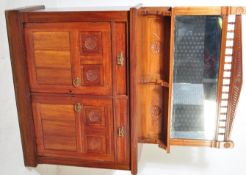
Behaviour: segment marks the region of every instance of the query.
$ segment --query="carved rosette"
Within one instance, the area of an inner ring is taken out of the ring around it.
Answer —
[[[152,42],[150,48],[151,46],[151,49],[152,53],[157,54],[161,53],[160,52],[160,44],[161,46],[160,41],[155,40],[155,41]]]
[[[102,53],[102,36],[101,32],[81,32],[81,44],[80,42],[81,54],[84,55],[97,55]]]
[[[87,116],[89,121],[89,123],[97,123],[101,121],[100,111],[98,111],[92,110],[94,111],[89,111]]]
[[[99,71],[97,70],[88,70],[86,73],[86,80],[91,81],[89,82],[93,82],[97,80],[98,80],[99,76]]]
[[[100,65],[84,65],[83,70],[83,84],[86,85],[100,85],[102,84],[101,80],[102,81],[101,77],[102,75],[102,66]]]
[[[106,152],[105,145],[105,139],[103,137],[95,136],[87,136],[87,152],[96,153],[104,153]]]
[[[156,120],[154,121],[159,120],[159,116],[161,115],[161,108],[159,106],[155,105],[153,105],[151,111],[153,120]]]
[[[242,7],[237,7],[236,10],[236,14],[240,15],[243,14],[244,14],[244,8]]]
[[[87,50],[93,50],[97,47],[97,43],[96,38],[92,37],[87,37],[84,42],[84,45]]]

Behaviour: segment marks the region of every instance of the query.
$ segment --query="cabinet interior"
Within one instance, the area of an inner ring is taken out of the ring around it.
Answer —
[[[140,142],[155,143],[159,143],[163,145],[167,145],[168,121],[168,111],[169,89],[169,66],[170,58],[169,60],[171,20],[170,12],[168,8],[162,10],[162,12],[168,14],[163,16],[150,13],[145,10],[155,10],[142,8],[138,10],[137,23],[137,42],[142,44],[137,47],[137,103],[138,125],[138,138]]]

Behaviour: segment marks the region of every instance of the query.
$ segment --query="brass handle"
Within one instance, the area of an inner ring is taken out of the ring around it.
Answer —
[[[81,81],[79,77],[75,77],[77,78],[74,78],[73,83],[74,88],[75,87],[79,87],[81,83]]]
[[[124,56],[122,51],[121,51],[119,56],[117,58],[117,64],[122,66],[124,63]]]
[[[118,130],[118,136],[120,137],[124,137],[125,135],[125,131],[124,127],[120,127]]]
[[[80,111],[81,113],[82,105],[80,103],[76,103],[74,106],[74,110],[79,113]]]

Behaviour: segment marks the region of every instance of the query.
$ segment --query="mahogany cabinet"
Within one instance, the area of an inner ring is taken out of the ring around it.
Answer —
[[[246,11],[245,7],[140,7],[123,10],[110,11],[106,10],[96,11],[82,10],[46,10],[43,5],[28,8],[6,11],[6,15],[11,58],[19,119],[25,165],[34,167],[42,163],[131,170],[133,175],[137,173],[138,143],[155,143],[170,153],[170,146],[205,146],[219,148],[233,148],[233,143],[230,139],[230,135],[242,84],[242,58],[241,17]]]
[[[10,45],[14,75],[20,121],[25,162],[29,166],[35,166],[39,163],[47,163],[122,169],[130,169],[130,149],[129,104],[128,59],[128,11],[102,12],[56,12],[25,10],[6,12],[7,17]]]

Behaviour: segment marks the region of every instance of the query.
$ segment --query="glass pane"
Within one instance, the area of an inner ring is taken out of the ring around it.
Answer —
[[[221,38],[222,20],[221,16],[177,16],[175,19],[175,43],[173,75],[173,100],[172,123],[172,132],[171,137],[174,138],[201,139],[213,139],[214,137],[216,122],[216,101],[218,73],[219,69],[220,47]]]

